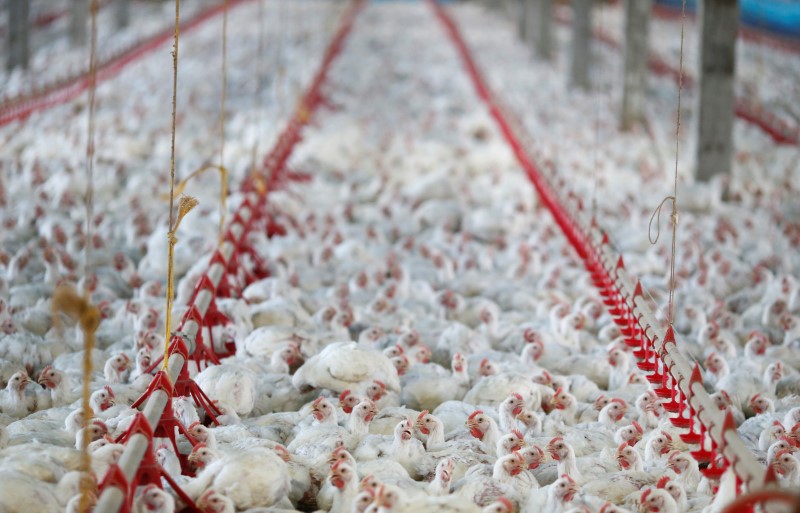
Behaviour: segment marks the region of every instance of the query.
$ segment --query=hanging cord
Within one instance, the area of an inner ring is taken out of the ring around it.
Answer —
[[[670,216],[672,228],[669,295],[668,312],[667,318],[669,325],[673,325],[674,317],[675,268],[676,250],[676,239],[678,219],[679,216],[677,198],[678,175],[680,140],[681,106],[683,70],[684,37],[686,0],[682,0],[679,74],[676,125],[675,158],[674,183],[673,195],[664,198],[651,216],[648,234],[651,244],[655,244],[658,240],[660,233],[659,221],[663,205],[670,199],[672,203],[672,210]],[[651,228],[653,220],[657,216],[657,225],[658,229],[655,238],[651,237]]]
[[[175,172],[175,147],[176,125],[177,88],[178,68],[179,33],[180,13],[180,0],[175,0],[175,19],[174,38],[172,55],[173,57],[173,81],[171,139],[170,179],[169,206],[169,227],[172,229],[174,217],[174,194]]]
[[[174,226],[171,227],[168,233],[168,265],[167,290],[165,320],[165,339],[164,356],[162,365],[162,369],[172,383],[168,365],[169,347],[171,336],[172,314],[172,310],[174,294],[174,248],[178,241],[175,235],[183,218],[198,204],[197,200],[190,196],[181,196],[179,200],[178,215]]]
[[[224,163],[225,137],[225,109],[227,90],[227,37],[228,15],[228,0],[224,0],[222,44],[221,85],[221,97],[219,126],[220,134],[220,145],[219,168],[224,181],[226,182],[227,172]],[[220,201],[220,211],[219,232],[218,236],[220,245],[222,243],[224,226],[226,214],[225,198],[226,194],[226,183],[223,183],[222,191]]]
[[[96,484],[92,476],[91,459],[88,448],[91,441],[88,427],[94,415],[90,405],[90,385],[92,377],[92,356],[95,343],[95,333],[101,321],[101,316],[98,308],[90,304],[86,293],[82,297],[70,284],[57,287],[52,296],[51,307],[55,324],[59,327],[61,313],[66,314],[77,321],[84,335],[84,349],[82,383],[82,405],[83,411],[80,466],[81,474],[79,488],[81,496],[79,506],[79,512],[87,512],[95,496]]]
[[[263,137],[263,133],[265,121],[265,115],[263,111],[264,73],[265,34],[264,7],[264,0],[258,0],[258,26],[257,71],[255,96],[256,130],[252,151],[252,155],[250,177],[256,188],[257,192],[262,196],[265,191],[266,183],[259,172],[258,158],[259,154],[259,143]]]
[[[173,86],[172,109],[171,146],[170,173],[169,213],[168,250],[168,268],[166,301],[164,354],[162,368],[170,382],[172,382],[168,365],[172,318],[172,305],[174,293],[174,248],[178,241],[175,235],[181,221],[186,214],[197,205],[197,200],[187,196],[181,196],[179,203],[179,210],[177,220],[174,219],[175,159],[176,117],[177,93],[179,34],[180,12],[180,0],[175,0],[175,23],[173,55]]]
[[[599,96],[601,80],[593,92],[595,112],[594,113],[594,133],[593,156],[593,167],[592,171],[593,185],[591,204],[591,220],[593,224],[597,218],[597,195],[599,179],[598,166],[598,152],[600,141],[599,135],[600,113],[600,98]],[[598,14],[597,16],[601,31],[604,32],[603,4],[601,3],[598,8]]]
[[[93,243],[93,237],[94,185],[93,181],[94,169],[95,141],[95,109],[97,60],[96,56],[97,46],[97,17],[99,8],[98,0],[91,0],[90,7],[90,49],[89,80],[88,133],[86,149],[86,177],[87,181],[85,198],[86,216],[86,224],[84,266],[84,289],[89,280],[91,250]]]

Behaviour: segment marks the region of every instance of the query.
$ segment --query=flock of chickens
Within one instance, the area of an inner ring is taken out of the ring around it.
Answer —
[[[332,70],[328,109],[306,131],[290,167],[313,175],[311,182],[290,182],[269,195],[268,211],[286,233],[270,238],[258,232],[249,240],[270,266],[271,277],[248,284],[239,299],[216,299],[232,323],[215,329],[214,337],[235,342],[236,354],[200,371],[190,364],[191,376],[222,412],[217,427],[189,397],[174,398],[172,409],[191,437],[178,436],[179,456],[166,440],[155,440],[155,459],[202,512],[254,511],[561,513],[565,512],[718,513],[736,493],[735,477],[729,470],[719,480],[706,478],[635,362],[578,260],[536,197],[476,96],[442,28],[424,4],[368,6]],[[77,510],[79,445],[84,412],[78,407],[82,337],[69,320],[50,313],[49,294],[57,283],[78,275],[83,245],[94,244],[95,272],[77,284],[89,289],[102,314],[92,385],[91,468],[98,481],[124,451],[115,441],[133,422],[132,404],[153,378],[145,370],[163,355],[163,232],[155,231],[157,199],[141,197],[101,215],[92,242],[83,235],[77,189],[71,190],[29,151],[18,154],[19,174],[7,174],[4,191],[33,182],[37,197],[5,194],[0,299],[0,409],[0,512]],[[800,288],[795,277],[798,254],[779,253],[780,244],[796,248],[798,241],[770,226],[782,208],[766,209],[762,199],[741,187],[740,200],[689,213],[697,241],[680,249],[676,326],[681,349],[704,366],[706,387],[720,409],[732,410],[742,439],[786,487],[800,487],[800,397]],[[216,232],[215,208],[189,214],[179,250],[178,304],[185,304],[209,259],[194,256],[206,251]],[[659,299],[665,292],[665,255],[659,249],[626,244],[626,262]],[[150,485],[135,491],[136,511],[170,513],[186,506],[165,480],[163,489]],[[628,213],[602,213],[621,235],[647,208],[632,199]],[[498,37],[500,44],[475,46],[492,79],[504,63],[488,54],[516,44]],[[476,7],[454,7],[469,36],[481,31]],[[232,144],[231,163],[247,163],[245,145]],[[234,113],[232,139],[245,128],[244,114]],[[107,194],[131,192],[108,179]],[[141,120],[158,104],[141,99]],[[243,9],[239,22],[246,32],[253,13]],[[8,133],[3,137],[20,145],[32,138]],[[524,93],[509,82],[504,91],[517,98]],[[128,189],[147,182],[128,177]],[[330,12],[305,10],[305,17]]]

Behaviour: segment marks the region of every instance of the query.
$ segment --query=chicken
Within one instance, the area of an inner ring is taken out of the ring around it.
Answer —
[[[641,511],[648,513],[656,513],[660,512],[667,513],[678,513],[678,507],[672,495],[666,490],[658,488],[649,488],[643,491],[640,498]]]
[[[454,353],[451,364],[452,372],[448,372],[436,364],[415,365],[401,377],[402,392],[400,397],[402,402],[410,408],[422,410],[433,410],[445,401],[452,400],[461,400],[468,389],[470,379],[468,374],[466,361],[460,353]]]
[[[492,468],[490,475],[486,475],[488,469],[480,466],[473,467],[462,479],[455,483],[453,494],[470,500],[480,506],[486,506],[501,497],[507,497],[513,502],[522,503],[531,487],[538,488],[538,484],[530,473],[528,473],[524,458],[515,453],[498,459]]]
[[[142,491],[138,501],[144,507],[146,511],[150,511],[158,513],[173,513],[175,510],[175,500],[172,495],[159,488],[155,485],[149,483]]]
[[[397,374],[389,359],[377,351],[361,349],[355,342],[335,342],[328,345],[318,354],[309,359],[297,370],[292,379],[294,386],[302,392],[311,388],[322,388],[330,390],[338,394],[347,389],[358,389],[374,380],[380,380],[385,383],[388,390],[399,392],[400,386]]]
[[[255,387],[255,376],[251,371],[241,366],[228,364],[216,366],[209,366],[195,377],[195,382],[209,397],[227,405],[238,415],[246,415],[251,412],[254,406],[256,392]]]
[[[206,447],[201,443],[194,447],[189,460],[203,465],[196,477],[185,483],[184,490],[192,499],[197,499],[210,489],[218,491],[232,500],[236,508],[242,509],[280,505],[284,508],[290,504],[287,497],[291,486],[286,463],[272,450],[261,447],[254,447],[246,451],[235,451],[220,453]]]
[[[35,409],[35,404],[31,404],[31,402],[25,395],[26,386],[32,382],[25,371],[20,371],[11,376],[6,387],[0,394],[0,411],[5,414],[17,418],[21,418],[26,416]]]
[[[2,470],[0,474],[0,509],[13,513],[21,513],[27,511],[34,511],[46,513],[55,513],[61,511],[62,507],[55,496],[53,486],[48,483],[39,482],[27,476],[12,471]]]
[[[580,490],[580,488],[572,478],[567,475],[563,475],[550,485],[544,488],[531,490],[525,506],[521,511],[524,513],[560,513],[564,512],[569,504]]]
[[[783,486],[796,489],[800,484],[800,460],[789,450],[785,449],[778,452],[775,456],[772,466],[778,476],[780,476],[780,481]]]

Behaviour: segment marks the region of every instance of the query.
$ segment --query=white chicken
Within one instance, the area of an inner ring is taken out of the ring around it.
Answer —
[[[199,444],[193,449],[189,460],[203,465],[196,477],[185,483],[184,490],[190,497],[197,499],[210,489],[216,490],[231,499],[237,508],[243,509],[279,505],[284,508],[290,504],[287,497],[290,490],[288,470],[285,462],[272,450],[261,447],[254,447],[246,451],[235,451],[220,453]]]
[[[326,346],[323,350],[306,361],[293,376],[292,382],[295,387],[302,392],[314,388],[321,388],[330,390],[338,394],[347,389],[359,389],[375,380],[381,380],[386,386],[388,390],[399,392],[400,386],[397,374],[389,359],[380,352],[361,348],[354,342],[335,342]]]

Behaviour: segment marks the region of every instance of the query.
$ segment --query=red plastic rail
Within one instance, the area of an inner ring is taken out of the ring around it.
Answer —
[[[88,89],[90,80],[87,72],[77,75],[47,86],[42,90],[8,99],[0,105],[0,126],[19,120],[23,120],[35,112],[42,111],[73,100]],[[99,84],[115,76],[128,66],[159,48],[173,39],[173,28],[169,28],[98,64],[97,69],[96,80]],[[202,11],[181,24],[181,32],[185,33],[194,29],[224,11],[225,4],[221,2]],[[253,0],[229,0],[228,7],[230,9]]]
[[[529,140],[521,125],[512,122],[513,116],[507,114],[489,88],[455,22],[445,9],[434,0],[428,0],[456,48],[480,98],[485,102],[504,137],[514,152],[521,167],[526,171],[543,202],[583,261],[615,322],[619,325],[628,345],[634,347],[639,368],[647,373],[647,380],[654,384],[656,394],[665,399],[664,408],[673,415],[670,420],[677,427],[688,429],[681,437],[684,442],[699,446],[692,454],[699,460],[710,464],[704,471],[709,478],[718,478],[726,468],[732,467],[741,483],[745,483],[752,489],[764,483],[765,471],[739,437],[730,413],[719,410],[704,389],[698,366],[691,366],[678,348],[673,329],[662,327],[644,299],[642,286],[628,277],[621,257],[615,258],[610,251],[607,237],[597,238],[596,230],[591,233],[582,227],[567,207],[568,201],[562,183],[560,192],[551,185],[541,169],[525,151],[520,140]]]
[[[364,5],[364,0],[351,0],[337,31],[326,51],[319,69],[306,93],[272,150],[265,159],[261,175],[266,175],[266,182],[261,177],[248,180],[243,189],[250,192],[231,219],[222,244],[212,257],[208,269],[198,283],[188,309],[166,355],[171,369],[176,368],[180,371],[171,373],[177,376],[173,385],[163,371],[157,373],[147,391],[135,404],[145,406],[137,415],[130,429],[119,438],[128,444],[118,464],[112,465],[100,484],[101,494],[94,513],[130,512],[137,487],[149,484],[162,487],[162,478],[169,478],[154,457],[153,438],[168,438],[176,451],[175,428],[187,435],[185,429],[175,417],[171,405],[171,398],[179,396],[189,396],[206,409],[210,422],[216,422],[217,409],[188,376],[189,361],[211,365],[219,362],[214,347],[204,343],[199,335],[204,327],[227,321],[214,305],[215,298],[236,294],[245,284],[237,284],[240,258],[246,254],[256,256],[246,237],[255,229],[269,230],[269,221],[266,211],[268,193],[285,180],[290,179],[285,166],[295,147],[301,139],[301,131],[324,103],[322,93],[331,65],[340,52],[358,13]],[[198,511],[174,481],[169,483],[187,505],[186,511]],[[249,278],[258,279],[260,270],[256,268]]]

